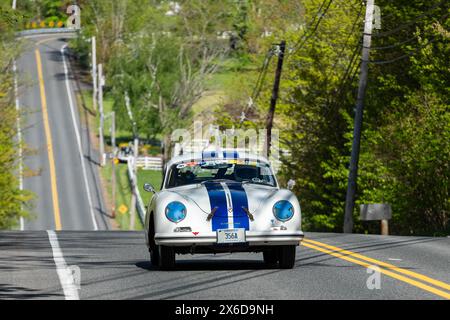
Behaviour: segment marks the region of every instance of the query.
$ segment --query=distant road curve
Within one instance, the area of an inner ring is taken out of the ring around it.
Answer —
[[[50,35],[59,34],[76,34],[77,30],[72,29],[68,28],[43,28],[39,29],[31,29],[18,32],[17,32],[16,36],[19,37],[23,37],[41,35],[47,35],[52,34]]]
[[[32,219],[27,220],[23,225],[24,230],[106,230],[110,228],[109,219],[103,197],[99,176],[98,164],[99,154],[92,147],[86,122],[80,115],[75,92],[76,84],[66,55],[67,40],[76,34],[70,29],[41,29],[24,31],[20,35],[26,43],[26,49],[16,63],[20,81],[22,85],[18,99],[22,116],[23,138],[27,146],[34,149],[37,153],[25,159],[25,167],[41,174],[24,178],[24,188],[37,194]]]

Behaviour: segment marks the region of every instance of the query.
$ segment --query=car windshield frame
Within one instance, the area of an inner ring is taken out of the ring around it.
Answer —
[[[246,184],[250,184],[278,188],[278,182],[270,164],[266,162],[255,159],[199,159],[197,160],[191,160],[181,161],[173,164],[169,167],[167,169],[163,185],[164,189],[170,189],[183,186],[203,184],[209,181],[214,181],[227,182],[225,181],[236,182]],[[246,180],[244,179],[240,180],[216,177],[210,179],[198,180],[197,175],[193,181],[182,184],[175,184],[171,183],[172,177],[174,170],[179,170],[186,167],[190,167],[192,168],[197,167],[201,168],[202,163],[204,166],[202,169],[208,170],[206,163],[215,162],[221,163],[224,167],[210,168],[210,170],[225,170],[225,165],[229,166],[226,169],[227,170],[233,167],[233,175],[236,166],[263,168],[269,172],[269,174],[260,174],[260,178],[266,175],[271,176],[270,180],[273,182],[266,182],[260,179],[260,181],[253,180]]]

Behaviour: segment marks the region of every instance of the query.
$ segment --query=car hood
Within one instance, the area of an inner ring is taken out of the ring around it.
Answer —
[[[210,213],[214,207],[227,207],[227,201],[231,200],[231,202],[235,215],[248,215],[242,207],[244,207],[252,213],[256,212],[265,201],[273,196],[280,189],[273,187],[247,183],[243,184],[239,182],[209,182],[202,184],[197,184],[178,187],[164,190],[167,192],[174,193],[183,198],[190,203],[196,206],[205,213]],[[227,215],[226,210],[218,210],[216,215]]]

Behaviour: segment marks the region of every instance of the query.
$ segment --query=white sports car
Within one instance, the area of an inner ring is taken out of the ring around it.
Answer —
[[[280,268],[293,268],[295,261],[296,247],[303,238],[300,205],[295,195],[290,190],[280,189],[267,159],[247,153],[243,154],[233,151],[197,153],[173,158],[165,167],[162,189],[157,193],[150,184],[145,184],[144,189],[154,194],[148,206],[145,224],[147,245],[149,249],[152,264],[164,269],[172,269],[175,264],[175,254],[215,253],[224,252],[263,252],[264,262],[274,265],[278,263]]]

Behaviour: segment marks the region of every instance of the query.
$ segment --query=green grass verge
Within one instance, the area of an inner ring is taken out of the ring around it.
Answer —
[[[122,230],[129,230],[130,220],[131,190],[127,172],[127,164],[118,164],[116,167],[116,199],[115,203],[116,211],[116,217],[115,219],[119,229]],[[112,166],[110,162],[109,162],[101,169],[101,173],[104,180],[105,181],[109,199],[112,199]],[[135,230],[142,230],[143,226],[139,218],[136,215],[135,226]],[[123,205],[129,209],[124,213],[119,212],[119,208]]]
[[[129,230],[130,216],[131,193],[131,189],[128,176],[126,164],[118,164],[116,167],[116,200],[115,204],[116,208],[116,222],[120,230]],[[161,171],[155,171],[139,169],[138,172],[138,185],[140,193],[145,205],[149,203],[152,194],[144,191],[143,187],[144,183],[151,183],[155,188],[159,192],[162,180],[162,175]],[[107,186],[107,191],[110,199],[112,199],[112,166],[109,162],[105,167],[101,169],[102,176]],[[136,215],[135,230],[142,230],[143,226],[138,216]],[[124,213],[119,212],[119,208],[123,205],[129,209]]]

